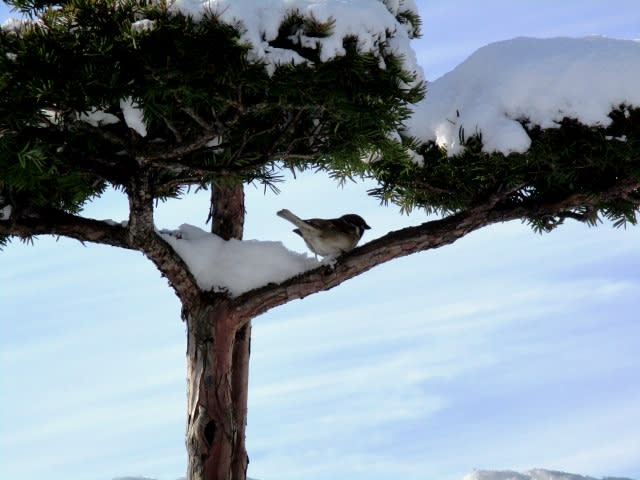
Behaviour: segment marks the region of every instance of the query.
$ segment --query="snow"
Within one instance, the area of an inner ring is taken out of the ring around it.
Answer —
[[[394,15],[398,10],[417,9],[413,1],[387,0],[394,14],[382,2],[367,0],[264,0],[257,2],[253,0],[212,0],[208,1],[188,0],[176,0],[171,7],[171,11],[190,16],[199,21],[208,12],[212,13],[225,23],[239,26],[241,33],[241,41],[251,45],[249,61],[264,62],[269,73],[273,73],[278,64],[291,63],[298,64],[308,61],[293,51],[271,47],[268,43],[277,37],[281,21],[291,12],[296,12],[324,24],[332,24],[331,35],[325,38],[310,37],[301,33],[292,39],[301,45],[313,48],[320,46],[320,60],[324,62],[344,54],[343,41],[344,37],[352,36],[357,38],[359,51],[378,54],[381,45],[386,53],[392,53],[402,57],[405,70],[418,74],[418,80],[422,80],[422,69],[418,66],[415,54],[410,47],[407,26],[398,22]],[[384,66],[381,56],[379,61]]]
[[[563,472],[540,469],[535,469],[523,473],[519,473],[512,471],[475,471],[465,476],[463,480],[597,480],[596,478]],[[603,480],[632,480],[630,479],[617,478],[609,477],[604,477]]]
[[[147,128],[143,116],[143,112],[138,103],[134,102],[131,96],[120,100],[120,107],[124,117],[124,119],[128,127],[144,138],[147,134]]]
[[[120,221],[116,221],[112,219],[103,219],[101,221],[111,226],[121,226],[126,228],[128,225],[128,220]]]
[[[174,231],[161,231],[162,238],[167,241],[185,262],[202,290],[227,291],[234,297],[250,290],[272,283],[278,283],[303,272],[318,267],[321,263],[305,254],[296,253],[286,249],[281,242],[250,240],[239,241],[234,239],[226,241],[219,237],[193,226],[184,224]]]
[[[9,33],[19,34],[20,32],[34,24],[32,20],[24,18],[9,18],[0,25],[1,29]],[[34,23],[41,23],[37,19]]]
[[[223,141],[222,138],[223,137],[218,136],[216,137],[215,137],[204,145],[207,147],[215,147],[221,145]]]
[[[131,23],[131,29],[132,33],[142,33],[152,31],[156,26],[156,22],[148,19],[144,19]]]
[[[614,108],[622,104],[640,107],[640,43],[636,41],[611,39],[602,37],[556,38],[549,39],[519,38],[494,43],[479,49],[455,69],[427,85],[427,97],[415,107],[413,116],[406,122],[406,133],[424,142],[433,141],[453,155],[462,150],[458,133],[462,127],[466,138],[477,132],[481,133],[485,152],[525,152],[532,142],[518,120],[527,120],[530,124],[548,128],[556,127],[558,121],[565,117],[575,118],[585,125],[608,125],[611,119],[606,115]]]
[[[117,116],[97,109],[93,109],[86,113],[82,113],[78,116],[79,120],[86,122],[95,127],[112,124],[118,123],[120,121]]]
[[[0,208],[0,220],[8,220],[11,216],[13,209],[14,208],[10,205],[5,205],[4,207]]]
[[[223,22],[236,26],[241,32],[241,41],[250,45],[249,60],[255,62],[263,62],[268,72],[273,73],[278,65],[286,63],[300,64],[309,61],[291,50],[276,48],[268,44],[277,37],[281,22],[291,13],[295,12],[323,24],[331,25],[332,35],[322,38],[300,34],[291,39],[301,45],[313,48],[319,47],[320,60],[324,62],[345,54],[342,41],[346,37],[356,37],[360,52],[372,52],[379,57],[381,65],[385,65],[379,50],[387,54],[394,54],[403,59],[405,70],[416,73],[418,81],[422,80],[422,71],[409,44],[411,26],[399,22],[396,17],[399,12],[408,11],[418,12],[414,0],[387,0],[383,2],[368,0],[262,0],[258,2],[252,0],[174,0],[169,7],[170,12],[191,16],[196,21],[202,20],[206,14],[214,14]],[[18,33],[34,24],[32,20],[10,19],[2,24],[4,31]],[[138,35],[155,28],[155,23],[148,19],[139,19],[131,24],[131,34]]]
[[[464,476],[463,480],[600,480],[593,477],[573,474],[563,472],[540,469],[536,469],[523,473],[519,473],[512,471],[486,471],[478,470]],[[112,480],[154,480],[147,477],[119,477]],[[604,477],[602,480],[633,480],[625,478]],[[246,480],[252,480],[249,476]],[[177,480],[185,480],[183,477]]]
[[[525,152],[532,142],[520,122],[552,129],[565,117],[575,118],[585,125],[608,125],[611,121],[607,114],[621,105],[640,107],[640,41],[595,37],[537,39],[523,37],[494,43],[479,49],[452,71],[427,85],[427,97],[415,106],[413,115],[406,120],[403,132],[423,142],[433,141],[453,156],[464,149],[460,137],[467,138],[477,133],[481,135],[485,152]],[[170,7],[170,12],[188,15],[199,21],[208,13],[214,14],[222,21],[239,27],[242,41],[250,45],[249,61],[263,62],[270,75],[282,63],[301,64],[309,61],[291,50],[272,47],[268,44],[277,37],[281,21],[293,11],[331,26],[332,35],[320,38],[298,33],[290,39],[301,45],[318,49],[323,62],[344,54],[343,39],[350,36],[358,38],[358,50],[378,55],[381,67],[385,66],[380,51],[402,57],[406,70],[416,73],[416,82],[425,78],[411,46],[408,26],[398,22],[395,15],[402,10],[417,10],[413,0],[264,0],[175,0]],[[148,135],[141,108],[128,96],[120,101],[126,124],[143,137]],[[133,34],[141,34],[155,27],[149,19],[140,19],[131,25]],[[5,31],[19,32],[29,24],[22,20],[10,19],[1,26]],[[92,124],[103,124],[114,119],[99,116],[97,111],[82,119]]]

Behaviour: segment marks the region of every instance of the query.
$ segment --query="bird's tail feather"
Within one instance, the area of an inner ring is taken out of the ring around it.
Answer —
[[[302,232],[317,234],[321,231],[318,227],[298,217],[290,211],[286,209],[283,209],[279,211],[278,210],[277,215],[287,220],[292,223],[298,227],[298,229],[294,229],[293,231],[304,238],[306,237]]]
[[[297,226],[300,227],[301,224],[304,224],[304,221],[287,209],[283,209],[279,211],[278,210],[277,215],[287,220]]]

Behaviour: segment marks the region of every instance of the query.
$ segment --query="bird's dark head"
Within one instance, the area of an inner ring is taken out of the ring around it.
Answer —
[[[356,214],[346,214],[339,218],[358,228],[361,237],[364,231],[371,228],[362,217]]]

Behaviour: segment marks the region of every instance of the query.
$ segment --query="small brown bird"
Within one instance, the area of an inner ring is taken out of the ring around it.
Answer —
[[[308,247],[314,254],[326,257],[336,257],[353,249],[361,238],[365,230],[371,228],[361,216],[354,214],[347,214],[335,219],[320,219],[316,218],[303,220],[288,210],[284,209],[277,212],[277,215],[287,220],[297,226],[293,231],[302,237]]]

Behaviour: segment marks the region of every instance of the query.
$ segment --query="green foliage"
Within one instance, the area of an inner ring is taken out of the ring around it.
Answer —
[[[180,195],[185,187],[258,181],[275,190],[281,168],[324,170],[341,182],[356,177],[375,179],[380,185],[369,193],[406,211],[419,207],[437,213],[457,212],[502,192],[510,192],[502,206],[530,206],[553,202],[570,195],[596,195],[620,181],[639,181],[640,110],[622,106],[613,110],[609,127],[588,127],[566,118],[556,128],[542,129],[522,120],[533,144],[526,154],[483,153],[481,135],[459,132],[466,150],[452,158],[434,144],[420,145],[411,138],[397,138],[398,128],[425,91],[410,72],[404,71],[402,60],[386,53],[382,44],[377,52],[361,53],[356,38],[342,38],[345,55],[323,62],[319,45],[299,40],[331,36],[334,25],[293,11],[285,17],[271,47],[291,51],[292,62],[270,70],[250,59],[250,46],[242,43],[239,26],[224,24],[212,13],[199,20],[169,12],[165,3],[139,0],[14,0],[10,3],[37,20],[18,31],[0,30],[0,187],[17,207],[44,206],[75,212],[110,185],[125,189],[141,171],[152,172],[156,199]],[[571,217],[594,225],[601,216],[621,225],[635,222],[640,197],[637,192],[608,199],[589,211],[575,210],[552,216],[528,214],[534,229],[546,232]],[[148,134],[143,138],[124,123],[123,99],[130,99],[143,108]],[[413,37],[419,35],[420,19],[401,3],[397,15]],[[98,111],[118,120],[98,127],[87,122],[86,115]],[[146,20],[150,28],[134,28],[134,21]],[[420,163],[409,153],[417,151]]]
[[[169,12],[164,3],[129,0],[70,0],[56,3],[39,0],[12,0],[12,4],[39,21],[17,32],[2,30],[0,42],[0,184],[24,204],[47,205],[74,211],[108,184],[125,187],[143,164],[155,171],[157,197],[177,195],[183,186],[223,182],[227,176],[274,185],[281,167],[322,168],[344,177],[363,170],[362,153],[374,151],[405,158],[406,153],[388,136],[410,112],[409,106],[423,96],[423,85],[407,86],[413,82],[412,73],[403,71],[400,59],[384,54],[382,46],[378,55],[358,52],[356,39],[344,38],[345,56],[320,63],[318,50],[291,41],[299,33],[320,38],[331,34],[332,26],[294,12],[285,18],[273,46],[290,49],[311,62],[281,65],[272,72],[248,59],[249,46],[241,43],[238,26],[226,25],[211,13],[201,21]],[[149,134],[143,138],[126,128],[121,101],[130,98],[142,107]],[[102,127],[92,126],[81,117],[96,110],[114,115],[121,121]],[[154,23],[149,30],[132,28],[133,22],[144,19]]]
[[[406,211],[420,206],[430,212],[446,213],[457,212],[501,192],[513,192],[504,205],[542,205],[558,201],[570,195],[596,195],[612,187],[622,180],[640,182],[640,109],[633,109],[623,105],[609,113],[612,121],[608,127],[589,127],[567,117],[554,128],[543,129],[521,121],[532,141],[530,149],[524,154],[514,153],[507,155],[483,152],[481,133],[464,139],[465,150],[461,154],[450,157],[433,143],[420,146],[411,143],[411,139],[405,139],[406,144],[418,150],[423,160],[421,165],[394,160],[383,160],[372,165],[372,174],[380,183],[380,187],[371,192],[385,202],[390,201],[400,204]],[[563,222],[564,218],[573,218],[594,225],[601,215],[619,226],[636,222],[636,215],[640,201],[640,191],[625,197],[603,202],[592,212],[564,212],[566,216],[530,216],[528,220],[536,231],[550,231]]]

